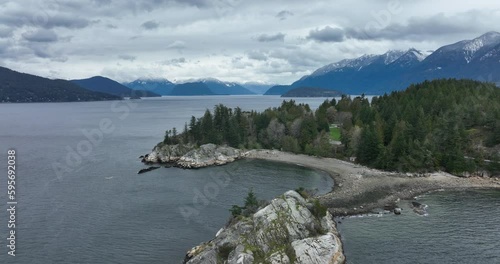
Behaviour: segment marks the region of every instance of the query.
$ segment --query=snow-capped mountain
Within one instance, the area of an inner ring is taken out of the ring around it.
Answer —
[[[219,80],[215,78],[202,78],[204,79],[190,80],[182,83],[201,83],[207,86],[214,94],[219,95],[245,95],[256,94],[237,83],[233,82],[226,82]]]
[[[195,91],[199,90],[200,91],[199,95],[204,95],[210,94],[217,95],[238,95],[255,94],[237,83],[229,82],[224,82],[214,78],[204,78],[202,79],[197,79],[187,80],[175,83],[171,82],[166,79],[139,79],[133,82],[128,83],[124,83],[124,85],[132,89],[139,90],[146,90],[161,94],[162,95],[198,95]],[[181,89],[188,89],[191,91],[182,92]],[[203,89],[197,89],[197,87],[203,87]],[[211,91],[207,94],[207,89]]]
[[[329,73],[333,71],[338,72],[342,72],[350,70],[361,71],[365,67],[374,64],[379,64],[388,65],[392,63],[406,53],[403,51],[395,50],[391,50],[381,55],[364,55],[358,58],[352,59],[347,59],[334,63],[325,66],[313,72],[310,76],[318,76],[323,75]]]
[[[405,67],[410,67],[415,65],[419,63],[425,59],[429,54],[430,53],[428,53],[411,48],[393,62],[394,66]]]
[[[500,83],[500,32],[489,32],[479,37],[471,40],[465,40],[442,47],[433,52],[420,51],[413,48],[406,51],[393,50],[381,55],[364,55],[358,58],[344,60],[321,67],[310,75],[305,76],[288,86],[276,86],[269,89],[265,94],[283,94],[292,89],[303,87],[312,87],[337,90],[349,94],[381,94],[392,91],[404,89],[413,83],[440,78],[466,78]]]
[[[489,32],[481,36],[472,40],[465,40],[449,45],[443,47],[437,50],[433,54],[429,56],[428,63],[434,63],[438,62],[442,60],[450,64],[466,64],[470,63],[479,56],[484,55],[484,51],[489,49],[493,46],[500,44],[500,33],[496,32]]]
[[[139,79],[129,83],[123,83],[123,85],[135,90],[146,90],[154,92],[161,95],[169,95],[172,91],[172,90],[175,85],[175,84],[166,79],[159,79],[161,78],[155,79],[149,79],[143,78],[145,79]]]
[[[340,72],[344,71],[348,69],[360,70],[361,68],[370,64],[378,57],[375,55],[364,55],[360,57],[353,59],[347,59],[334,63],[325,66],[317,70],[310,75],[311,76],[318,76],[323,75],[327,73],[335,71]]]

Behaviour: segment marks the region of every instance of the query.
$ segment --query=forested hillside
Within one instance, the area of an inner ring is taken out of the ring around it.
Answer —
[[[284,101],[280,107],[267,109],[263,112],[243,112],[240,108],[230,109],[222,105],[216,106],[212,112],[207,110],[202,118],[192,117],[181,134],[176,129],[167,132],[163,144],[191,143],[198,144],[212,143],[228,145],[241,148],[273,148],[291,152],[328,157],[345,158],[355,156],[360,164],[387,170],[422,172],[442,170],[458,174],[480,170],[499,171],[498,154],[500,150],[500,90],[495,85],[473,81],[448,79],[433,81],[411,86],[406,90],[374,98],[371,104],[365,96],[353,98],[345,96],[340,100],[325,101],[317,110],[312,111],[308,105],[297,104],[293,101]],[[332,143],[329,132],[331,125],[340,128],[342,145],[338,146]]]
[[[494,165],[483,160],[498,160],[498,150],[488,149],[500,144],[500,89],[494,85],[467,80],[438,80],[410,86],[407,90],[374,98],[371,105],[365,98],[345,99],[338,103],[337,110],[351,112],[354,118],[343,123],[342,140],[346,147],[346,154],[356,155],[360,163],[388,170],[413,171],[425,171],[443,169],[449,172],[458,173],[466,171],[474,171],[479,167]]]
[[[33,75],[17,72],[0,66],[0,102],[63,102],[86,101],[116,100],[120,100],[121,97],[104,93],[90,91],[80,87],[75,84],[65,80],[53,80]]]

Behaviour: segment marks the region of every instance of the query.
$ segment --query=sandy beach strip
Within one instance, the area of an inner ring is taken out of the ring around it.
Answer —
[[[334,180],[335,186],[331,192],[318,197],[321,203],[329,208],[330,212],[335,216],[353,215],[372,212],[374,209],[381,208],[388,205],[395,206],[400,199],[411,199],[419,194],[442,189],[464,190],[473,188],[484,189],[500,189],[500,178],[464,177],[459,177],[443,172],[438,172],[423,175],[388,172],[373,169],[356,164],[332,158],[324,158],[283,152],[275,150],[252,150],[246,153],[246,157],[252,159],[258,159],[295,164],[327,172]]]

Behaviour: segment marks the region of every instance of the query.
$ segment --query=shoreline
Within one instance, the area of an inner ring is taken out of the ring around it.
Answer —
[[[245,153],[246,159],[257,159],[298,165],[323,171],[329,174],[334,181],[333,190],[326,194],[317,197],[323,205],[327,206],[334,217],[364,214],[373,212],[373,210],[380,209],[387,207],[395,208],[400,200],[409,200],[418,195],[439,190],[500,189],[500,178],[492,178],[471,177],[467,178],[455,176],[444,172],[436,172],[424,175],[389,172],[373,169],[356,164],[332,158],[324,158],[283,152],[275,150],[251,150]]]

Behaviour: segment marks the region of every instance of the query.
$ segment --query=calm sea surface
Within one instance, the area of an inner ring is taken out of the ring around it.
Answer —
[[[208,97],[172,97],[116,102],[6,104],[0,104],[0,215],[0,263],[181,263],[186,251],[200,242],[210,240],[226,222],[230,214],[228,210],[233,204],[242,204],[247,191],[252,188],[260,199],[269,199],[284,192],[301,186],[328,193],[334,183],[326,174],[301,167],[258,161],[241,161],[225,166],[195,170],[169,169],[163,168],[138,176],[137,171],[143,167],[137,156],[147,153],[163,138],[164,131],[176,127],[180,130],[192,115],[200,117],[206,109],[220,103],[233,107],[239,106],[244,110],[263,110],[272,106],[279,106],[283,99],[273,96],[212,96]],[[15,258],[7,257],[7,189],[7,152],[8,148],[15,148],[17,155],[17,245]],[[316,108],[324,99],[298,99]]]
[[[408,201],[399,202],[403,209],[401,215],[388,214],[380,217],[376,216],[367,216],[342,219],[338,227],[344,242],[344,250],[349,264],[370,263],[390,263],[399,264],[430,263],[467,263],[473,264],[500,263],[500,191],[488,190],[476,190],[478,191],[455,192],[437,192],[421,196],[417,201],[428,205],[426,217],[413,212]]]
[[[137,156],[147,153],[158,142],[162,140],[165,130],[175,127],[181,130],[191,116],[202,116],[204,111],[219,103],[248,110],[260,110],[281,104],[282,98],[271,96],[214,96],[210,97],[166,97],[136,101],[74,103],[0,104],[0,183],[0,263],[181,263],[187,249],[212,238],[229,217],[228,209],[234,204],[240,204],[251,187],[261,199],[269,199],[287,190],[302,187],[316,189],[320,192],[329,192],[334,183],[324,173],[300,167],[260,161],[241,161],[224,166],[197,170],[167,169],[163,168],[137,176],[137,171],[143,167]],[[402,216],[365,217],[341,220],[339,227],[345,241],[345,250],[350,263],[500,263],[500,201],[499,192],[437,193],[422,197],[421,201],[429,205],[429,215],[425,217],[415,215],[406,207]],[[7,257],[6,154],[9,147],[17,150],[17,245],[15,258]],[[295,99],[316,108],[325,99]]]

